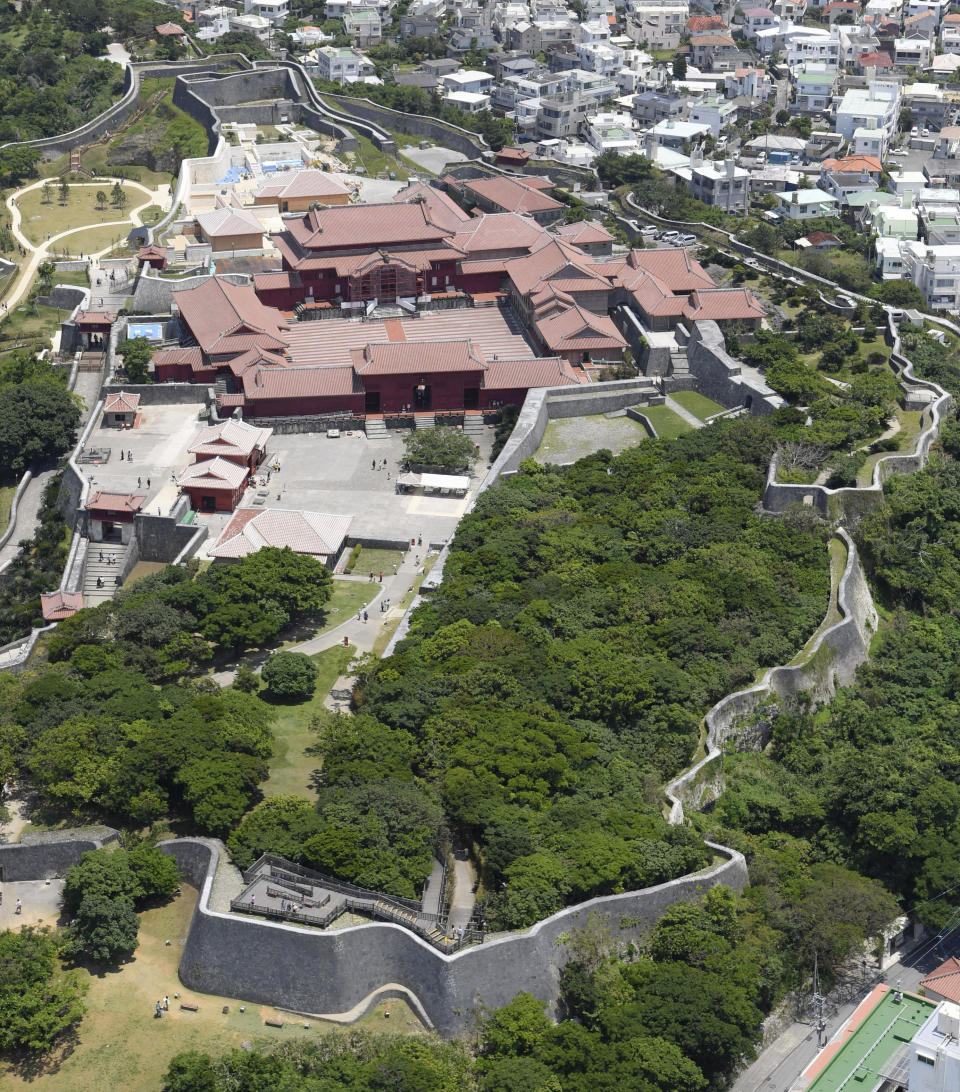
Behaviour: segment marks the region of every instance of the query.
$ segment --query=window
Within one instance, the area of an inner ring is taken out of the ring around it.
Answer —
[[[935,1058],[929,1056],[921,1053],[918,1051],[916,1055],[917,1061],[923,1064],[931,1066],[935,1066]]]

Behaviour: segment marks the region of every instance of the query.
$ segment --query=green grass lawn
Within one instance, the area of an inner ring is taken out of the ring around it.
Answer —
[[[707,418],[726,411],[724,407],[696,391],[679,391],[670,396],[683,408],[703,422]]]
[[[5,531],[9,522],[12,500],[16,490],[16,486],[12,485],[8,486],[0,486],[0,536]]]
[[[830,600],[824,618],[804,646],[790,662],[791,666],[801,665],[809,659],[814,643],[822,632],[840,620],[842,616],[837,603],[837,592],[840,580],[847,562],[847,548],[842,539],[832,538],[828,544],[830,560],[831,578]]]
[[[57,242],[54,249],[55,256],[76,257],[98,253],[109,248],[119,254],[129,254],[130,250],[125,241],[133,225],[128,223],[80,229],[70,233]]]
[[[379,581],[372,583],[338,578],[334,578],[332,595],[324,609],[324,622],[317,628],[311,628],[305,633],[299,632],[280,647],[288,650],[306,639],[323,634],[349,620],[358,610],[366,606],[374,597],[380,589]]]
[[[399,567],[403,559],[403,553],[398,550],[363,548],[360,553],[355,566],[352,571],[354,575],[366,575],[372,572],[378,575],[381,571],[386,575],[393,575],[394,567]]]
[[[269,1006],[187,990],[179,981],[177,969],[197,900],[197,890],[184,883],[181,895],[160,907],[145,911],[141,917],[140,943],[132,959],[107,973],[72,972],[88,984],[87,1009],[75,1035],[44,1059],[19,1066],[10,1062],[0,1063],[0,1085],[7,1090],[31,1088],[32,1092],[88,1092],[123,1089],[127,1092],[153,1092],[160,1087],[172,1056],[183,1050],[196,1050],[218,1055],[232,1048],[256,1049],[264,1045],[297,1038],[327,1036],[337,1025],[319,1020],[306,1021]],[[408,1006],[399,997],[381,1000],[369,1014],[352,1026],[393,1034],[417,1034],[425,1031]],[[166,993],[171,998],[170,1009],[161,1020],[154,1019],[154,1003]],[[180,1000],[198,1004],[196,1013],[180,1010]],[[267,1018],[285,1020],[282,1028],[266,1027]]]
[[[342,157],[348,165],[362,165],[368,177],[376,177],[380,174],[388,176],[390,172],[394,173],[397,179],[406,180],[411,172],[407,165],[397,158],[380,151],[368,138],[358,135],[360,147],[358,152],[347,152]]]
[[[42,187],[23,194],[17,201],[22,216],[21,230],[33,243],[41,243],[46,239],[48,232],[52,236],[78,228],[124,219],[132,208],[144,204],[145,196],[142,192],[131,187],[122,187],[128,202],[123,208],[117,208],[109,201],[111,189],[107,184],[101,185],[95,183],[70,186],[69,198],[66,204],[60,204],[57,182],[50,182],[50,203],[45,202]],[[100,190],[109,198],[103,209],[97,208],[96,195]]]
[[[274,726],[274,753],[270,761],[268,779],[261,787],[264,796],[295,795],[312,798],[314,794],[309,782],[312,770],[317,767],[317,760],[306,754],[307,749],[316,743],[316,735],[310,728],[312,717],[323,709],[323,702],[336,680],[345,670],[355,654],[355,649],[337,646],[311,656],[319,671],[316,692],[311,700],[297,704],[272,703],[279,714]]]
[[[896,415],[900,422],[901,427],[895,438],[900,442],[896,452],[906,453],[913,450],[917,438],[922,430],[924,421],[924,411],[906,411],[898,408]],[[857,486],[867,486],[871,484],[874,467],[885,455],[892,454],[891,452],[882,452],[869,455],[857,475]]]
[[[678,415],[664,405],[646,407],[641,411],[650,421],[660,439],[672,439],[692,430],[692,426]]]
[[[50,338],[58,328],[61,318],[67,317],[67,312],[51,307],[35,306],[23,302],[7,315],[0,324],[0,353],[23,346],[38,347],[48,347]]]

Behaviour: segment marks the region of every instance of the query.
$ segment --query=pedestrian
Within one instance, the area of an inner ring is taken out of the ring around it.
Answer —
[[[166,994],[163,999],[163,1005],[164,1011],[169,1011],[169,998]]]
[[[255,906],[256,898],[255,894],[253,894],[250,898],[250,903],[251,907]]]
[[[376,460],[372,460],[371,465],[371,469],[376,470]]]
[[[162,1018],[162,1003],[158,1000],[155,1006],[155,1018]]]
[[[422,547],[422,534],[418,536],[417,545]]]
[[[17,898],[15,912],[19,916],[22,912],[22,900],[19,898]]]
[[[122,449],[121,448],[121,453],[120,457],[121,461],[124,461],[124,453]]]
[[[99,589],[103,586],[103,582],[102,578],[98,576],[96,581],[96,585]]]
[[[132,461],[132,451],[128,449],[127,456],[128,461]]]
[[[142,480],[140,476],[138,476],[138,480],[137,482],[138,488],[142,488]]]
[[[121,584],[121,579],[118,574],[117,574],[114,579],[115,579],[115,586],[119,587]]]
[[[151,479],[147,476],[146,483],[147,488],[150,488],[151,483]]]
[[[368,619],[368,613],[365,609],[363,612],[363,622],[366,623]]]
[[[382,585],[383,579],[383,573],[381,570],[379,573],[379,583],[381,583]]]
[[[358,609],[357,614],[357,621],[361,620],[362,616],[362,613],[360,609]]]
[[[99,561],[103,563],[103,552],[101,549],[99,552]]]

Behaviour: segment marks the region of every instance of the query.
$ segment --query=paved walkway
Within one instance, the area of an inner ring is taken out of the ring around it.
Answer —
[[[694,428],[698,429],[704,427],[704,422],[692,414],[670,396],[666,396],[665,401],[666,407],[675,413]]]
[[[443,876],[443,865],[435,859],[431,873],[427,880],[424,890],[421,903],[421,910],[423,914],[438,915],[440,910],[441,887]]]
[[[448,935],[450,929],[465,928],[472,918],[475,900],[476,873],[466,851],[457,851],[454,855],[454,891],[448,921]]]

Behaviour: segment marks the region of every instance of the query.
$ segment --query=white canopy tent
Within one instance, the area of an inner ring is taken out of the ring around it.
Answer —
[[[421,488],[427,491],[434,491],[464,493],[468,491],[470,483],[470,477],[462,475],[451,475],[407,472],[399,475],[398,480],[398,485],[408,488]]]

